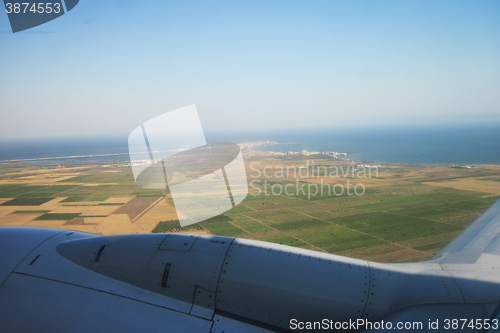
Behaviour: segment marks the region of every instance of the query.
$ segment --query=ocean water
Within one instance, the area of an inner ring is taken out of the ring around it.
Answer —
[[[296,131],[290,131],[276,132],[272,131],[254,134],[253,140],[249,140],[252,133],[240,134],[246,136],[244,140],[237,141],[238,135],[234,134],[235,142],[267,140],[278,142],[280,144],[262,146],[261,150],[282,152],[307,150],[312,151],[321,151],[354,152],[359,153],[350,157],[355,160],[375,162],[421,164],[500,164],[500,125],[492,126],[431,127],[389,128],[377,128],[357,130],[347,129]]]
[[[103,163],[110,162],[129,161],[127,143],[128,145],[127,136],[121,136],[117,137],[102,137],[98,138],[92,137],[42,139],[4,140],[0,141],[0,162],[5,161],[26,161],[34,162],[38,164],[70,164]]]
[[[369,162],[428,164],[500,164],[500,125],[492,126],[481,126],[388,128],[309,130],[226,132],[206,132],[207,142],[225,141],[239,143],[255,141],[274,141],[279,144],[260,146],[261,150],[286,152],[291,151],[322,151],[355,152],[351,159]],[[99,163],[128,161],[127,135],[117,137],[48,139],[40,140],[22,140],[0,141],[0,161],[39,159],[35,163],[48,164],[64,164]]]

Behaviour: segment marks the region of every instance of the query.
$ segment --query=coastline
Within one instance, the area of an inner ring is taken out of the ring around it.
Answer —
[[[445,127],[405,129],[401,128],[345,130],[300,130],[243,133],[234,134],[221,132],[216,135],[211,134],[206,137],[209,142],[232,142],[239,143],[245,157],[284,157],[313,156],[374,163],[386,163],[396,165],[500,165],[500,126],[488,127],[449,128]],[[67,164],[98,163],[129,162],[126,136],[102,139],[92,138],[69,138],[54,140],[44,140],[6,141],[0,142],[0,163]]]

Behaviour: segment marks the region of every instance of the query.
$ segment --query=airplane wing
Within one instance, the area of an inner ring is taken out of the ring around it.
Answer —
[[[435,256],[434,260],[436,260],[443,264],[475,264],[481,257],[495,260],[497,259],[500,264],[500,200],[499,200],[476,220],[463,232],[439,253]]]

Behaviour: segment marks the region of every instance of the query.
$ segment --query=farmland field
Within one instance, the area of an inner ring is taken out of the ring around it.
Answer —
[[[51,200],[51,198],[38,198],[34,197],[36,198],[15,198],[6,202],[0,204],[2,206],[38,206],[47,202]]]
[[[36,218],[35,220],[70,220],[81,215],[78,213],[46,213]]]
[[[384,262],[404,262],[430,259],[469,225],[500,197],[500,165],[466,167],[430,165],[402,165],[384,164],[376,165],[377,174],[370,177],[357,177],[362,165],[350,161],[310,160],[308,165],[305,158],[250,158],[246,162],[249,179],[249,194],[243,202],[221,215],[181,229],[169,190],[145,190],[135,185],[130,168],[122,165],[108,165],[104,168],[98,165],[70,166],[59,168],[30,165],[0,165],[0,226],[40,226],[78,230],[102,234],[117,234],[151,232],[193,233],[254,239],[353,257]],[[328,170],[344,167],[351,171],[332,178]],[[312,162],[322,166],[322,171],[309,167]],[[287,168],[301,172],[279,172]]]

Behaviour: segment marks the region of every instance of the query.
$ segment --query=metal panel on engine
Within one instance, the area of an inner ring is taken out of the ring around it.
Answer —
[[[326,318],[336,321],[341,321],[359,318],[365,306],[368,292],[369,270],[367,262],[359,260],[345,258],[301,249],[255,241],[236,239],[230,248],[222,269],[216,303],[216,309],[289,330],[291,319],[312,321]]]
[[[163,267],[170,265],[167,278],[163,273],[163,277],[165,283],[163,287],[158,284],[154,291],[175,299],[192,303],[195,295],[195,288],[199,288],[215,294],[223,262],[233,238],[222,237],[218,236],[197,236],[189,251],[166,251],[158,250],[152,259],[151,264],[161,262]],[[190,241],[188,235],[168,235],[170,239],[177,237],[179,238],[178,244]],[[210,308],[205,305],[204,308]]]
[[[406,307],[415,305],[452,302],[455,303],[463,303],[463,296],[454,279],[446,272],[440,269],[439,264],[427,264],[429,263],[392,265],[374,263],[370,262],[370,286],[368,302],[363,314],[363,318],[370,320],[379,320],[393,312]]]
[[[270,330],[252,325],[244,322],[229,318],[219,315],[215,315],[213,319],[214,323],[211,330],[211,333],[239,332],[252,333],[274,333],[274,330]]]
[[[168,235],[165,239],[160,246],[158,250],[165,251],[189,251],[194,243],[198,236],[192,235]]]
[[[215,292],[208,291],[204,289],[200,288],[196,288],[194,298],[193,305],[190,314],[201,318],[207,319],[211,319],[213,316],[215,308]]]

